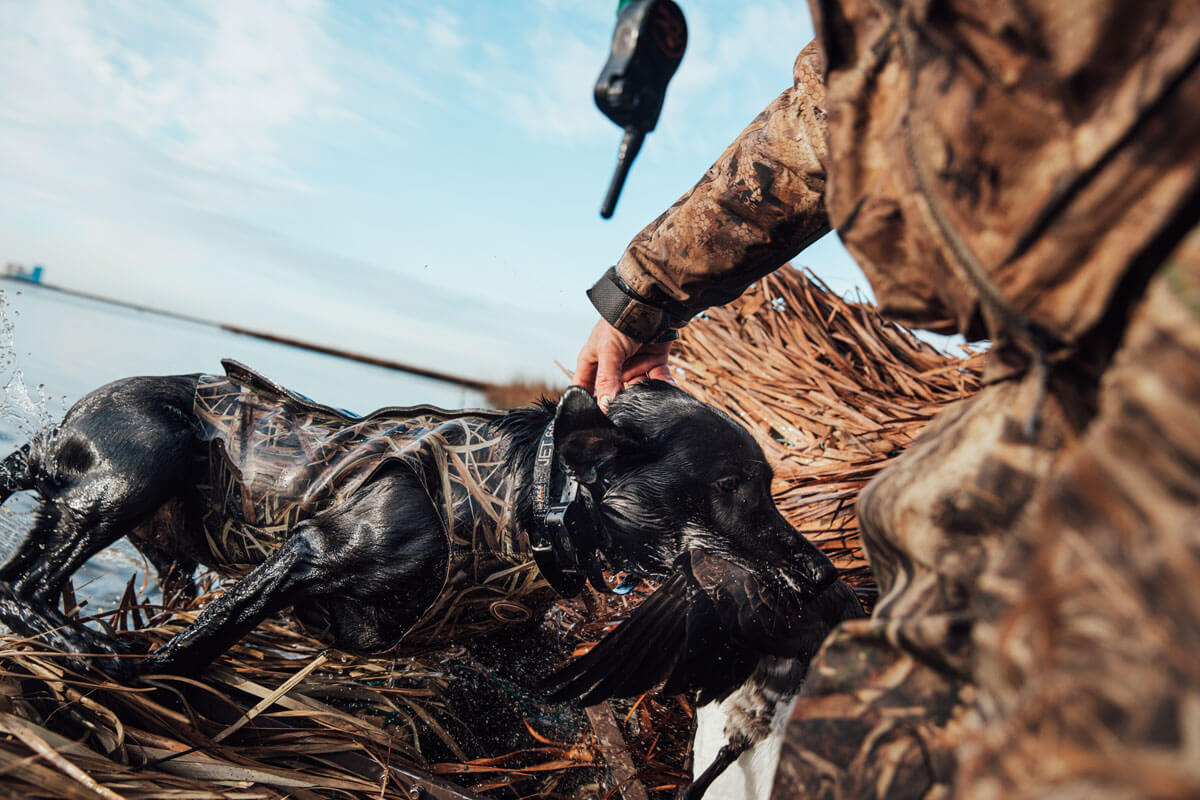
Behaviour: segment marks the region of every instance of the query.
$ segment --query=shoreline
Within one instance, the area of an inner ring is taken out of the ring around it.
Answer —
[[[63,294],[106,303],[141,312],[149,313],[217,328],[232,333],[247,336],[312,352],[316,352],[443,382],[484,393],[497,388],[498,384],[439,371],[378,357],[226,323],[173,311],[153,307],[110,297],[10,275],[0,275],[0,279],[24,287],[54,291]]]

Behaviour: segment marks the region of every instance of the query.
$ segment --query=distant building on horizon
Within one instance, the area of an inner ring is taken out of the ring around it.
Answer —
[[[23,280],[35,283],[41,283],[42,277],[44,273],[44,266],[35,264],[28,271],[23,265],[13,262],[7,262],[5,269],[5,276],[11,278]]]

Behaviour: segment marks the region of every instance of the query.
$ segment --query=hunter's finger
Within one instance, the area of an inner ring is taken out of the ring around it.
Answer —
[[[622,372],[622,380],[625,385],[630,385],[651,376],[651,372],[664,366],[665,355],[653,353],[640,353],[625,362]]]
[[[668,382],[674,385],[677,385],[675,380],[668,365],[664,364],[653,368],[647,373],[647,377]]]
[[[594,392],[597,369],[597,361],[594,354],[594,349],[586,345],[578,356],[575,369],[572,378],[572,384],[583,388],[590,392]]]
[[[603,346],[598,349],[597,356],[597,369],[594,394],[602,411],[607,412],[609,405],[622,386],[621,377],[625,354],[623,350],[615,346]]]

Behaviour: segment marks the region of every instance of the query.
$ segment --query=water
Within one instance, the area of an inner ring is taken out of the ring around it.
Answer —
[[[220,358],[235,358],[286,386],[323,403],[361,413],[383,406],[427,403],[448,408],[482,406],[485,401],[479,393],[448,383],[228,332],[211,326],[70,295],[33,285],[0,280],[0,450],[0,459],[28,439],[31,433],[56,422],[80,396],[112,380],[128,376],[204,372],[221,374]],[[122,539],[81,568],[74,580],[77,592],[93,608],[113,608],[134,572],[141,587],[147,568],[140,555]],[[33,522],[34,499],[27,494],[13,496],[0,510],[0,557],[6,557]]]

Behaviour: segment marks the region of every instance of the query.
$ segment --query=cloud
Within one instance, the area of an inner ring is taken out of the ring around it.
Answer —
[[[515,46],[495,51],[476,41],[461,50],[472,53],[465,75],[480,90],[475,101],[488,112],[541,141],[569,140],[573,143],[612,138],[612,129],[594,105],[590,91],[606,58],[615,20],[615,5],[570,3],[565,0],[539,0],[540,10],[531,13],[527,32]],[[779,1],[742,5],[694,0],[682,4],[689,28],[689,44],[683,61],[669,88],[661,127],[673,130],[672,146],[712,148],[707,142],[696,142],[696,120],[713,120],[747,107],[746,98],[753,98],[754,111],[744,111],[744,123],[790,83],[794,57],[812,37],[811,21],[804,5]]]
[[[745,91],[747,81],[758,82],[765,75],[778,75],[779,89],[785,88],[790,83],[791,69],[795,56],[811,38],[813,33],[809,15],[803,4],[775,2],[737,5],[732,12],[723,8],[717,16],[712,8],[701,5],[688,9],[689,43],[684,64],[671,87],[691,99],[734,90]]]
[[[419,69],[426,81],[457,84],[478,116],[503,122],[540,141],[594,135],[607,125],[592,105],[590,88],[602,64],[613,19],[611,9],[599,14],[592,4],[567,3],[560,0],[540,0],[522,5],[485,7],[461,2],[396,11],[390,21],[404,33],[405,49],[397,58],[410,72]],[[473,15],[469,31],[459,11]],[[490,35],[494,32],[517,37],[501,40]]]
[[[454,13],[444,8],[436,8],[432,10],[431,17],[425,25],[425,35],[430,43],[436,48],[444,50],[456,51],[462,48],[467,42],[467,37],[461,32],[461,19]]]
[[[597,48],[594,43],[575,36],[566,37],[559,31],[543,28],[531,32],[526,41],[528,62],[521,70],[505,65],[511,71],[500,82],[501,92],[491,95],[492,111],[532,137],[541,140],[570,139],[573,143],[602,134],[610,134],[609,125],[593,104],[591,89],[603,63],[604,51]],[[487,79],[495,85],[495,72]]]
[[[180,102],[172,106],[170,122],[183,129],[182,143],[185,153],[204,162],[282,168],[275,157],[280,133],[331,108],[338,89],[326,66],[333,46],[323,31],[324,4],[313,0],[294,0],[276,5],[238,0],[221,0],[205,7],[211,12],[214,29],[201,62],[179,77],[185,89]]]
[[[583,3],[570,0],[533,0],[500,6],[452,0],[435,6],[411,3],[382,17],[376,33],[381,39],[399,38],[404,44],[384,58],[378,49],[369,53],[369,68],[384,70],[384,83],[408,95],[408,84],[457,86],[447,93],[469,104],[469,110],[481,118],[503,122],[517,132],[541,142],[608,142],[614,131],[593,103],[591,89],[607,55],[616,17],[616,3]],[[664,122],[699,116],[708,120],[744,107],[746,95],[761,99],[758,109],[789,84],[793,58],[813,33],[804,6],[775,0],[767,3],[729,4],[722,0],[691,0],[682,4],[690,29],[688,52],[668,91]],[[433,108],[445,102],[438,93],[415,98]],[[688,146],[691,130],[674,141],[676,146]]]
[[[72,125],[124,133],[186,165],[262,180],[296,181],[279,154],[284,137],[308,120],[336,110],[337,85],[327,68],[334,47],[323,31],[325,6],[316,0],[288,0],[269,4],[224,0],[180,6],[129,3],[103,7],[80,0],[44,0],[36,4],[7,5],[0,18],[0,47],[6,54],[5,76],[0,82],[0,104],[8,121],[48,129]]]
[[[714,158],[753,117],[792,82],[792,68],[796,54],[811,40],[814,31],[805,5],[775,1],[718,8],[703,4],[685,5],[689,28],[689,48],[668,92],[661,125],[675,147],[705,148]],[[741,120],[731,129],[729,120]]]

